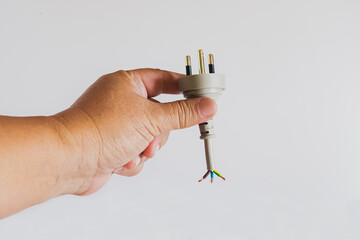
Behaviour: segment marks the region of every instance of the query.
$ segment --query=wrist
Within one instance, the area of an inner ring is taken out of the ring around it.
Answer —
[[[80,109],[76,108],[70,108],[66,110],[50,117],[57,136],[64,152],[64,159],[62,159],[62,171],[61,175],[62,189],[63,189],[61,194],[80,194],[86,191],[89,187],[94,177],[98,167],[98,162],[100,151],[100,147],[99,134],[95,124],[87,114]]]

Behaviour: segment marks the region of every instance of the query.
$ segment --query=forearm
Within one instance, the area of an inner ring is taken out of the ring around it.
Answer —
[[[52,117],[6,117],[0,116],[0,218],[7,216],[28,207],[45,201],[56,196],[68,193],[75,193],[81,190],[91,176],[85,175],[87,171],[91,174],[83,163],[83,150],[79,144],[81,136],[79,136],[66,126],[66,120],[62,120]]]

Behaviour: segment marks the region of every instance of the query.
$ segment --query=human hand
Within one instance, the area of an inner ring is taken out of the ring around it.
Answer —
[[[52,117],[60,124],[58,131],[69,155],[72,161],[77,161],[78,172],[77,180],[78,188],[74,193],[80,195],[88,195],[100,189],[109,179],[113,173],[132,177],[141,171],[146,160],[153,157],[158,150],[165,144],[171,130],[189,127],[211,119],[216,114],[216,104],[212,99],[206,98],[189,99],[167,103],[159,103],[151,98],[163,93],[172,94],[179,94],[178,80],[182,75],[176,73],[154,69],[140,69],[128,71],[120,71],[103,76],[87,89],[83,95],[68,109]]]

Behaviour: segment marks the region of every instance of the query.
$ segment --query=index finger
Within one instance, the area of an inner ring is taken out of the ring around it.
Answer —
[[[134,70],[126,71],[137,83],[138,85],[142,85],[146,90],[148,97],[154,97],[162,93],[173,94],[179,94],[178,79],[186,75],[173,72],[157,69],[143,68],[145,69],[138,69]]]

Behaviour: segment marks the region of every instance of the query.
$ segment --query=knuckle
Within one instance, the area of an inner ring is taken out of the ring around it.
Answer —
[[[174,116],[175,115],[177,119],[175,122],[176,125],[175,128],[185,128],[191,125],[191,121],[194,117],[194,114],[192,110],[191,106],[188,105],[186,101],[176,101],[178,102],[174,102],[173,107],[175,112]]]
[[[120,70],[115,72],[106,74],[101,76],[98,80],[101,82],[106,83],[110,82],[117,81],[120,79],[126,78],[126,77],[130,75],[127,72],[123,70]]]

